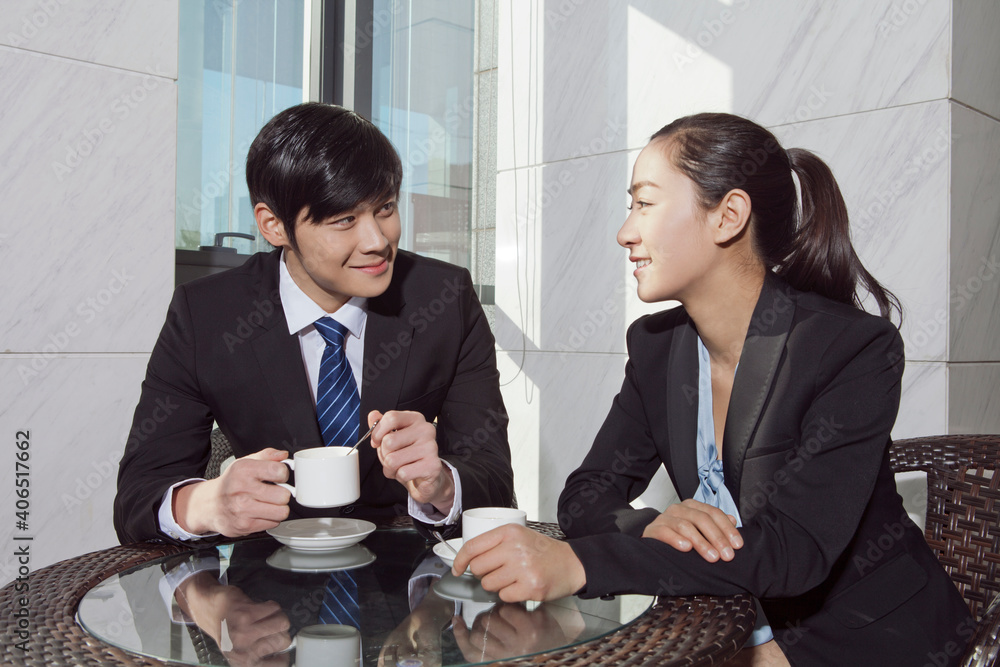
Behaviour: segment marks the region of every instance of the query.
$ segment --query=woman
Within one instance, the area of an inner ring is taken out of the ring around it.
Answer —
[[[903,364],[902,338],[887,317],[899,304],[862,266],[851,245],[845,204],[828,166],[807,150],[784,150],[766,129],[728,114],[701,114],[676,120],[655,134],[635,162],[630,192],[632,204],[617,241],[629,251],[642,301],[678,300],[682,306],[639,319],[630,327],[625,381],[585,461],[568,479],[559,503],[560,524],[570,540],[562,543],[513,526],[488,533],[466,544],[453,567],[460,572],[469,564],[484,586],[509,600],[633,593],[677,595],[753,593],[776,640],[763,643],[753,654],[772,664],[944,665],[969,638],[968,608],[903,509],[888,463],[889,434],[897,413]],[[663,463],[683,501],[663,512],[629,507]],[[860,283],[878,306],[882,318],[863,312],[857,290]],[[800,207],[792,174],[802,190]]]

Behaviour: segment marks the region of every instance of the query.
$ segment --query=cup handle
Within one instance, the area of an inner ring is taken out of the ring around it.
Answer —
[[[286,483],[276,483],[276,485],[283,488],[287,490],[291,493],[293,498],[297,497],[295,488],[291,485]],[[285,464],[294,472],[294,459],[289,458],[279,461]]]

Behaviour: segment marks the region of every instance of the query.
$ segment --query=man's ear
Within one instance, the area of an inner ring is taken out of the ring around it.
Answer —
[[[746,192],[740,189],[734,189],[727,193],[719,204],[712,212],[712,222],[713,240],[720,245],[728,243],[738,238],[747,227],[751,213],[751,204],[749,196]]]
[[[277,218],[267,204],[260,202],[254,206],[254,213],[258,229],[263,237],[274,247],[290,246],[291,244],[287,236],[284,224]]]

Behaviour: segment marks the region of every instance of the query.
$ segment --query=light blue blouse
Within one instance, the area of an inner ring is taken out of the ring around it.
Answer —
[[[726,513],[737,517],[737,527],[743,526],[739,512],[730,492],[724,483],[723,464],[718,457],[714,424],[710,358],[707,349],[699,335],[698,343],[699,377],[697,427],[697,461],[700,484],[692,499],[717,507]],[[773,639],[773,634],[759,602],[757,602],[757,624],[746,646],[755,646]],[[740,556],[737,550],[736,557]]]

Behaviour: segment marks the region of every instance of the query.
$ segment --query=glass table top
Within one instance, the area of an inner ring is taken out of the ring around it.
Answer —
[[[333,551],[295,551],[271,538],[249,540],[158,559],[105,580],[85,594],[78,609],[78,621],[87,632],[109,644],[143,655],[190,665],[385,665],[389,667],[421,667],[479,664],[557,649],[600,638],[631,622],[647,610],[654,598],[643,596],[622,596],[609,600],[585,600],[574,597],[543,603],[505,603],[483,589],[472,576],[454,577],[423,536],[411,529],[379,529],[356,545]]]

